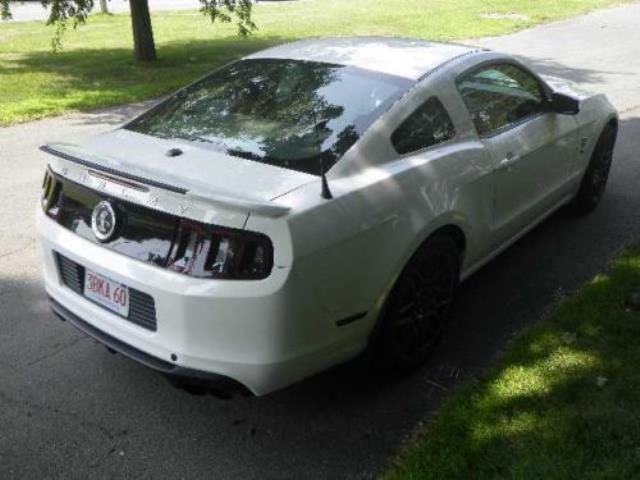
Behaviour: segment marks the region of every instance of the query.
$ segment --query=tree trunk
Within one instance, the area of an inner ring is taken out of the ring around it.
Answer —
[[[100,3],[101,13],[106,14],[108,14],[107,0],[100,0]]]
[[[134,57],[136,61],[141,62],[153,61],[157,58],[154,40],[149,9],[148,0],[129,0],[131,13],[134,42]]]

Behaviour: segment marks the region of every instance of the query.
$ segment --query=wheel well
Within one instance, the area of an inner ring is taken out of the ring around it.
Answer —
[[[612,127],[617,134],[618,130],[618,118],[614,117],[615,118],[611,118],[607,123],[607,125]]]
[[[462,229],[455,225],[452,224],[441,227],[431,234],[430,237],[437,234],[445,234],[451,237],[456,243],[458,247],[461,254],[463,254],[466,248],[466,237]]]
[[[464,258],[464,253],[466,249],[466,236],[461,228],[453,224],[448,224],[437,229],[429,235],[415,251],[410,259],[406,263],[402,269],[401,274],[406,269],[411,260],[428,241],[436,235],[444,234],[448,236],[454,240],[458,248],[460,256],[460,266],[461,268]],[[369,340],[369,344],[372,345],[379,340],[381,327],[382,323],[389,300],[392,296],[400,277],[394,278],[394,283],[386,296],[383,308],[370,334]]]

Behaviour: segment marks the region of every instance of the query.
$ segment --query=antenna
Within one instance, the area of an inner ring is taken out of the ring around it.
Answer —
[[[328,200],[334,198],[330,190],[325,172],[323,156],[322,152],[320,152],[320,158],[321,180],[322,188],[321,193],[321,197]]]
[[[321,180],[322,189],[321,190],[321,197],[328,200],[334,198],[329,188],[324,165],[324,156],[322,150],[322,143],[320,139],[318,124],[317,120],[316,111],[314,107],[312,110],[314,121],[314,131],[316,136],[316,140],[318,149]]]

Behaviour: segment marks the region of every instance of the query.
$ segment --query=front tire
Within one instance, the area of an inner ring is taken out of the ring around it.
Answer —
[[[374,362],[381,370],[410,371],[424,363],[437,345],[443,331],[449,320],[460,271],[460,253],[457,243],[447,234],[437,234],[425,242],[409,262],[396,283],[388,300],[378,329],[373,340]]]
[[[604,129],[599,138],[594,150],[588,166],[581,183],[579,191],[571,205],[572,212],[577,215],[584,215],[590,213],[597,207],[601,200],[605,190],[612,162],[615,143],[617,132],[613,125],[608,124]]]

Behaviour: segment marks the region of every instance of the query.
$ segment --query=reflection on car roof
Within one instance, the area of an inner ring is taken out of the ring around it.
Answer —
[[[408,39],[381,37],[345,37],[335,38],[311,39],[285,44],[252,54],[248,58],[281,58],[332,63],[352,66],[417,80],[430,71],[453,58],[478,50],[477,48],[458,44],[447,44]]]

